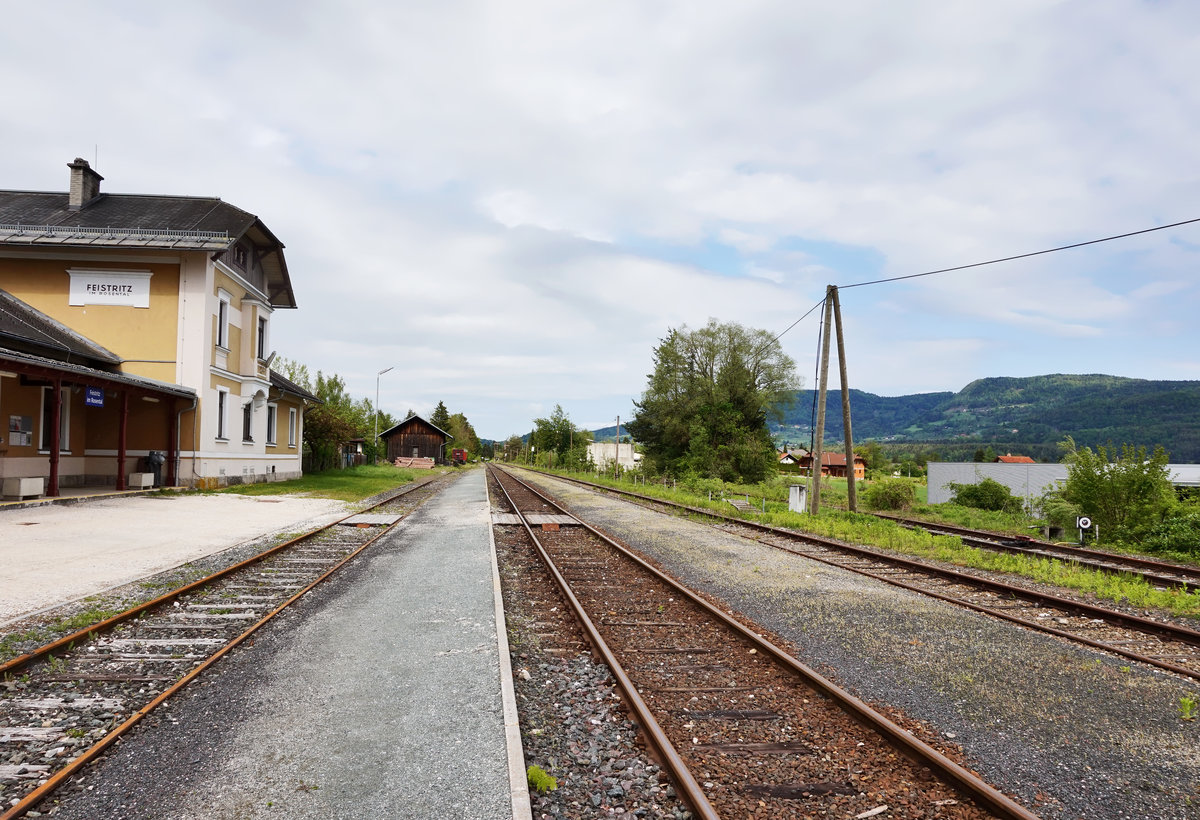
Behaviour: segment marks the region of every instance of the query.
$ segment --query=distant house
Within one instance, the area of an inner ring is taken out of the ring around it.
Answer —
[[[343,456],[343,467],[359,466],[365,463],[364,445],[365,441],[363,438],[352,438],[343,444],[342,450]]]
[[[1027,456],[1019,455],[1014,456],[1010,453],[1002,456],[998,456],[994,461],[995,463],[1016,464],[1029,464],[1038,463],[1032,458]]]
[[[445,464],[444,446],[453,436],[414,413],[398,424],[379,434],[385,443],[388,462],[393,462],[398,458],[432,458],[436,463]]]
[[[786,451],[780,451],[777,455],[779,464],[794,465],[799,463],[798,459],[789,452],[785,450]]]
[[[823,452],[821,462],[821,476],[847,478],[846,457],[843,453]],[[865,459],[855,454],[854,459],[854,478],[859,479],[865,478]],[[813,458],[811,454],[806,454],[800,460],[802,471],[812,474]]]

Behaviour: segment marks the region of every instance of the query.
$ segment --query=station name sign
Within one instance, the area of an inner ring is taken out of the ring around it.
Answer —
[[[149,284],[151,275],[151,271],[104,271],[71,269],[67,271],[70,276],[70,304],[78,306],[91,305],[116,305],[143,308],[149,308]]]

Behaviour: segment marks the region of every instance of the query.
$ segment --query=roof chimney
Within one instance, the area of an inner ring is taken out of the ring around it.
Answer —
[[[67,164],[71,171],[68,209],[73,210],[79,210],[99,195],[100,181],[104,178],[91,168],[86,160],[78,157],[72,163]]]

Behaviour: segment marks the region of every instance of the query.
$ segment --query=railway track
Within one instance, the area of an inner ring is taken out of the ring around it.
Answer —
[[[32,810],[158,706],[174,695],[281,611],[362,552],[441,487],[436,480],[397,490],[366,510],[280,544],[260,554],[13,659],[0,665],[0,813],[0,820],[20,817]]]
[[[797,555],[858,573],[878,580],[1079,643],[1196,680],[1200,680],[1200,630],[1166,620],[1131,613],[1046,591],[1033,585],[1019,585],[829,539],[726,516],[707,509],[686,506],[569,477],[555,475],[550,477],[622,497],[664,513],[702,516],[718,528]]]
[[[509,475],[495,469],[513,515],[498,523],[522,527],[580,621],[590,643],[612,670],[636,722],[667,768],[681,797],[699,818],[839,816],[865,818],[874,816],[1031,818],[1035,816],[896,724],[866,706],[748,628]]]
[[[1187,566],[1138,556],[1115,553],[1023,537],[1017,538],[1007,535],[879,513],[873,513],[879,518],[893,521],[911,529],[922,529],[935,534],[958,535],[966,545],[982,549],[1064,561],[1104,572],[1129,574],[1144,578],[1150,584],[1164,588],[1200,589],[1200,568]]]

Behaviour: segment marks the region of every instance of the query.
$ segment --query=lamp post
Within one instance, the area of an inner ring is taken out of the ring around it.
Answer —
[[[374,463],[378,463],[378,440],[379,436],[378,432],[379,416],[379,399],[380,377],[394,368],[394,365],[377,372],[377,380],[376,399],[374,411]]]

